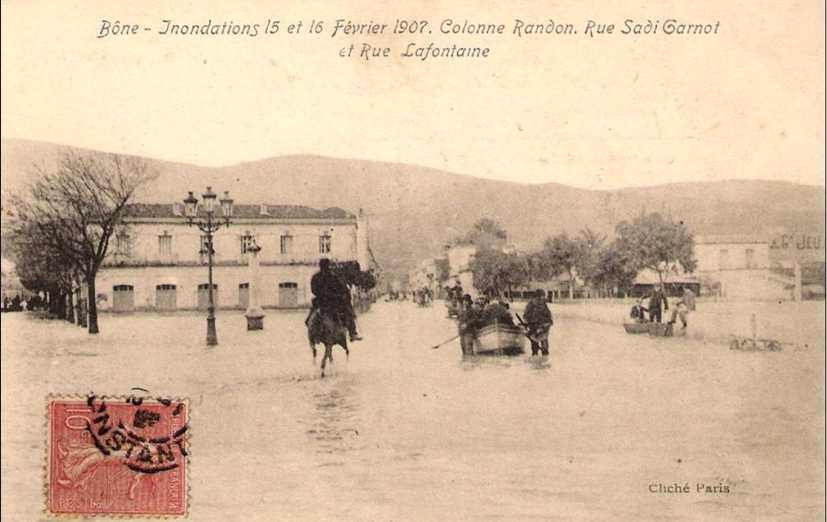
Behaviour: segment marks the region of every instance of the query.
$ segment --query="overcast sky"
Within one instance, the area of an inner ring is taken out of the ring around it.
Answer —
[[[588,188],[613,188],[673,182],[739,178],[781,179],[810,184],[824,184],[824,16],[821,2],[657,2],[627,2],[625,7],[606,7],[603,2],[541,2],[491,8],[484,2],[409,3],[407,9],[379,8],[376,2],[294,2],[293,8],[274,2],[198,2],[138,3],[2,1],[2,135],[216,166],[280,155],[305,153],[417,164],[474,176],[535,183],[556,182]],[[624,18],[720,22],[719,35],[706,37],[550,36],[515,38],[511,33],[515,18],[573,23],[581,34],[589,18],[622,26]],[[272,16],[286,22],[316,18],[327,22],[323,36],[165,37],[155,34],[166,18],[178,23],[262,23]],[[330,38],[330,22],[338,18],[389,23],[403,15],[431,20],[433,35]],[[492,48],[487,60],[403,59],[397,56],[409,42],[427,43],[431,37],[437,44],[468,44]],[[508,34],[489,38],[439,35],[438,25],[444,19],[505,23]],[[367,62],[338,57],[340,47],[366,41],[392,47],[392,58]],[[126,21],[154,28],[134,36],[96,38],[103,19]]]

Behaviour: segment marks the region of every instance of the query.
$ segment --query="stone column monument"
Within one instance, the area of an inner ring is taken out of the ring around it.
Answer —
[[[258,285],[259,262],[258,255],[261,249],[254,241],[247,249],[248,255],[248,268],[249,286],[248,293],[249,297],[248,302],[248,308],[245,314],[247,321],[247,330],[259,330],[263,329],[264,314],[259,304]]]

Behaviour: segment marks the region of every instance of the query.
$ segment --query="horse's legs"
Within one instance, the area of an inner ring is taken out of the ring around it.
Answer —
[[[315,345],[315,343],[311,342],[309,343],[312,353],[313,356],[313,360],[314,366],[316,361],[317,351]]]
[[[324,378],[325,374],[326,363],[329,358],[332,362],[332,355],[331,357],[332,349],[332,345],[325,344],[325,352],[322,359],[321,364],[321,377]]]
[[[349,352],[348,343],[346,339],[345,339],[341,345],[346,353],[346,358],[349,359]]]

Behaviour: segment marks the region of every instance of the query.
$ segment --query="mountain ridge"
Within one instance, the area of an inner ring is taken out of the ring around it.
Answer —
[[[363,208],[371,219],[371,247],[383,268],[400,278],[424,258],[442,254],[444,244],[483,217],[495,218],[509,233],[509,240],[524,249],[536,248],[546,236],[565,231],[573,235],[586,226],[610,236],[616,224],[645,210],[666,212],[686,222],[693,234],[777,233],[800,229],[824,231],[824,186],[803,185],[783,180],[734,180],[695,181],[606,190],[584,189],[557,183],[529,184],[479,178],[411,164],[336,158],[310,154],[290,154],[219,167],[210,167],[145,158],[160,174],[135,200],[168,203],[184,198],[188,190],[202,191],[209,184],[217,191],[228,190],[238,203],[298,204],[318,208],[339,207],[354,213]],[[19,191],[34,162],[56,162],[61,151],[76,148],[34,141],[2,138],[3,201],[11,191]]]

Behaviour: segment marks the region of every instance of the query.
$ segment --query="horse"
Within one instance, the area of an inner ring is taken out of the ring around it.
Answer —
[[[317,352],[316,348],[316,344],[322,343],[325,347],[325,351],[320,364],[321,368],[321,377],[325,378],[325,370],[327,361],[333,362],[332,353],[332,349],[334,345],[339,345],[344,349],[349,359],[348,338],[348,331],[339,315],[332,311],[320,308],[316,308],[311,314],[306,322],[308,333],[308,339],[310,347],[312,351],[314,363],[315,364]]]

